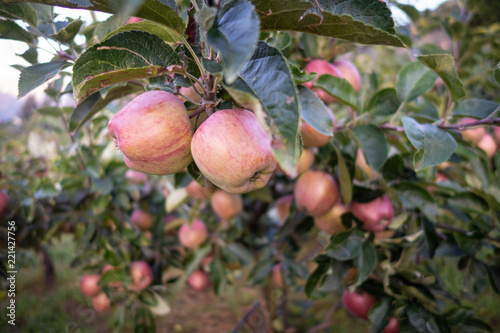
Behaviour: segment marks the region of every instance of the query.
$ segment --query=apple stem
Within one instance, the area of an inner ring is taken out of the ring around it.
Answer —
[[[191,119],[197,116],[205,111],[205,107],[204,105],[200,107],[195,111],[191,114],[189,116],[190,120]]]

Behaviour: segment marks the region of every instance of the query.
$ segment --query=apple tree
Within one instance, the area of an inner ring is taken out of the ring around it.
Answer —
[[[476,297],[488,289],[500,293],[500,163],[499,90],[500,80],[498,24],[482,25],[480,3],[472,0],[460,6],[447,2],[434,13],[420,13],[412,6],[395,2],[390,5],[406,13],[409,21],[396,27],[387,3],[376,0],[190,0],[102,0],[4,0],[0,2],[0,37],[25,42],[29,49],[20,56],[31,65],[20,68],[19,98],[42,86],[50,103],[25,120],[28,130],[13,138],[17,127],[1,128],[10,138],[3,139],[0,208],[3,218],[17,221],[18,246],[41,251],[63,232],[73,232],[78,245],[72,264],[88,272],[81,280],[82,293],[92,298],[95,311],[113,311],[116,332],[132,319],[137,331],[156,331],[155,317],[168,314],[179,291],[187,285],[199,292],[210,288],[222,297],[228,284],[245,284],[262,288],[263,296],[235,326],[235,331],[318,331],[332,327],[331,314],[342,304],[351,315],[369,322],[370,332],[493,332],[462,299]],[[308,306],[287,297],[291,293],[308,300],[342,299],[331,307],[323,323],[301,316]],[[54,13],[55,6],[112,14],[105,21],[64,18]],[[43,39],[55,48],[50,62],[37,61]],[[49,256],[45,255],[48,283],[55,277]],[[248,318],[259,314],[264,320],[255,328]],[[70,94],[74,99],[74,108],[60,102]],[[39,153],[51,142],[51,153]],[[436,27],[443,27],[444,32],[436,38]],[[454,286],[444,282],[452,277]]]

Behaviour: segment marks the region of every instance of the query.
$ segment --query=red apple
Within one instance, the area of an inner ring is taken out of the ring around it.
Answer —
[[[191,227],[189,224],[185,223],[180,227],[178,235],[180,243],[184,246],[191,249],[196,249],[207,240],[209,235],[208,230],[206,226],[202,221],[196,219],[192,221]]]
[[[326,213],[322,215],[314,217],[314,222],[317,228],[331,235],[333,235],[345,229],[344,225],[342,224],[341,215],[348,211],[346,207],[342,203],[337,203]]]
[[[111,303],[106,293],[102,292],[92,298],[92,302],[94,310],[97,312],[105,312],[111,309]]]
[[[486,132],[484,128],[480,127],[481,128],[477,128],[465,130],[461,132],[462,136],[465,140],[473,142],[474,144],[478,144],[478,143],[482,138]],[[464,118],[458,123],[461,124],[467,124],[476,122],[479,120],[472,118]]]
[[[153,220],[149,213],[146,212],[140,209],[135,209],[137,210],[134,210],[130,218],[130,220],[131,224],[137,227],[142,231],[146,231],[152,228],[153,226]]]
[[[331,175],[321,171],[308,171],[300,176],[297,181],[294,188],[294,195],[297,208],[304,211],[311,216],[319,216],[325,214],[331,209],[338,199],[339,193],[336,181]]]
[[[199,291],[203,291],[210,287],[210,279],[209,274],[201,270],[196,270],[191,274],[187,280],[188,285],[194,290]]]
[[[396,318],[392,317],[389,322],[385,328],[382,332],[383,333],[400,333],[400,328],[398,320]]]
[[[310,169],[310,168],[313,164],[315,159],[315,155],[313,151],[310,149],[304,148],[298,162],[298,174],[300,175]]]
[[[370,179],[373,176],[374,172],[372,168],[367,164],[365,157],[362,150],[358,148],[357,153],[355,163]]]
[[[191,145],[192,154],[198,168],[213,184],[230,193],[244,193],[260,189],[266,185],[277,165],[271,145],[271,137],[259,123],[255,113],[242,109],[219,110],[212,115],[199,127],[194,135]]]
[[[193,134],[191,124],[184,104],[173,94],[168,92],[155,90],[143,93],[134,99],[110,119],[108,126],[108,131],[123,154],[125,163],[132,169],[146,173],[160,175],[172,174],[182,171],[192,160],[190,149],[190,144]]]
[[[131,281],[129,286],[129,290],[136,291],[141,291],[147,288],[153,281],[153,273],[151,267],[144,261],[135,261],[131,262],[129,267],[130,271]]]
[[[345,308],[350,314],[354,316],[364,320],[368,320],[368,313],[371,308],[378,302],[378,298],[366,292],[359,290],[352,292],[345,290],[342,296],[342,301]]]
[[[340,72],[343,78],[347,80],[351,85],[354,89],[355,92],[359,92],[361,88],[361,76],[358,70],[355,65],[351,62],[347,60],[336,60],[333,64]]]
[[[488,158],[491,159],[496,153],[497,149],[497,145],[494,139],[490,134],[486,133],[481,139],[477,144],[478,147],[485,152]]]
[[[210,198],[212,196],[216,189],[214,185],[210,182],[207,179],[205,187],[202,186],[194,180],[186,187],[186,191],[188,195],[194,198],[202,200],[206,200]]]
[[[394,212],[393,207],[388,197],[384,195],[366,203],[353,202],[351,205],[351,210],[354,216],[363,222],[362,229],[369,231],[383,231],[391,223],[394,216]]]
[[[231,219],[235,217],[240,214],[243,210],[243,202],[240,194],[232,194],[222,190],[217,190],[212,196],[211,200],[211,204],[214,211],[221,219]]]
[[[304,146],[309,147],[321,147],[329,143],[332,136],[328,136],[323,134],[319,132],[306,122],[302,121],[300,129],[300,133],[303,141]],[[327,108],[330,114],[332,121],[333,131],[335,131],[336,125],[336,119],[331,109]]]
[[[280,288],[283,288],[284,286],[284,285],[281,272],[281,264],[277,264],[273,266],[272,273],[272,280],[275,285]]]
[[[276,201],[276,207],[280,224],[281,225],[283,225],[289,217],[291,206],[293,199],[293,195],[288,195],[283,197],[282,197]]]
[[[318,97],[328,104],[332,103],[336,101],[336,99],[328,94],[324,91],[318,88],[314,88],[313,85],[316,81],[318,77],[324,74],[329,74],[338,77],[342,77],[342,73],[332,64],[324,60],[317,59],[310,62],[305,66],[304,70],[308,73],[318,73],[317,77],[311,82],[307,82],[302,84],[315,92]]]
[[[125,173],[125,176],[131,184],[143,184],[147,182],[148,178],[148,177],[146,174],[130,169]]]
[[[6,210],[10,203],[10,199],[8,195],[5,192],[1,191],[0,192],[0,215],[4,213],[5,209]]]
[[[95,296],[102,291],[102,287],[98,286],[99,279],[100,281],[101,275],[99,274],[86,274],[81,278],[80,285],[80,289],[83,294],[89,297],[93,297]]]
[[[130,17],[125,24],[136,23],[143,21],[143,19],[142,18],[134,17]]]
[[[102,272],[103,274],[109,271],[113,271],[117,268],[109,264],[107,264],[103,267]],[[123,286],[123,283],[120,281],[111,281],[113,282],[109,282],[109,286],[115,288],[119,288]]]

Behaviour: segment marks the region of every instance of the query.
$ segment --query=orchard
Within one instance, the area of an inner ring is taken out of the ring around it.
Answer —
[[[0,36],[26,48],[20,56],[18,94],[25,104],[16,118],[0,122],[0,193],[2,286],[8,291],[0,295],[2,332],[355,332],[497,332],[500,328],[500,86],[500,4],[495,1],[446,1],[434,10],[420,11],[403,1],[355,0],[101,0],[0,0]]]

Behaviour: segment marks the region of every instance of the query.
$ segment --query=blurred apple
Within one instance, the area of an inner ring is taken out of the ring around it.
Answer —
[[[199,127],[194,135],[191,146],[193,157],[198,168],[213,184],[230,193],[244,193],[260,189],[266,185],[277,165],[271,145],[271,137],[259,123],[255,114],[243,109],[219,110],[212,115]]]
[[[342,77],[342,73],[332,64],[324,60],[317,59],[308,63],[304,68],[307,74],[314,73],[318,73],[317,77],[311,82],[307,82],[303,84],[305,86],[310,89],[322,100],[328,104],[332,103],[337,100],[324,91],[318,88],[312,87],[316,81],[318,77],[324,74],[329,74],[338,77]]]
[[[400,333],[400,328],[398,320],[396,318],[392,317],[389,322],[385,328],[382,332],[383,333]]]
[[[306,121],[302,121],[300,128],[300,133],[305,147],[321,147],[329,143],[330,139],[334,136],[328,136],[323,134],[319,132],[306,122]],[[334,132],[336,127],[336,119],[331,109],[327,108],[329,112],[332,119],[332,125],[333,127],[332,132]]]
[[[201,186],[199,183],[194,180],[186,187],[186,191],[188,195],[194,198],[202,200],[206,200],[210,198],[212,196],[216,189],[215,187],[210,181],[206,180],[206,184],[205,187]]]
[[[80,285],[80,289],[83,294],[89,297],[93,297],[95,296],[102,291],[102,287],[98,286],[99,279],[100,281],[101,275],[99,274],[86,274],[81,278]]]
[[[188,285],[194,290],[199,291],[203,291],[210,287],[210,283],[211,285],[209,274],[201,270],[195,270],[189,277],[187,280]]]
[[[10,199],[8,195],[5,192],[1,191],[0,192],[0,215],[4,213],[8,207],[10,203]]]
[[[392,238],[395,234],[396,231],[394,230],[381,230],[383,231],[378,231],[374,232],[374,239],[379,240],[387,239]]]
[[[196,219],[192,221],[191,227],[189,224],[185,223],[180,227],[178,235],[180,243],[184,246],[191,249],[196,249],[208,239],[208,230],[205,224],[200,220]]]
[[[321,230],[331,235],[333,235],[341,231],[346,229],[342,223],[341,216],[349,210],[341,203],[337,203],[326,213],[322,215],[314,217],[314,222],[316,227]]]
[[[364,320],[368,320],[368,314],[370,309],[378,302],[378,298],[366,292],[359,290],[352,292],[344,290],[342,297],[342,302],[346,310],[352,315],[359,318]]]
[[[478,143],[483,137],[486,132],[484,128],[480,127],[481,128],[477,128],[465,130],[461,132],[462,136],[465,140],[470,141],[477,145]],[[458,123],[461,124],[467,124],[476,122],[479,120],[472,118],[464,118]]]
[[[218,190],[211,196],[211,204],[214,211],[221,219],[231,219],[235,217],[240,214],[243,210],[243,202],[240,194],[232,194],[222,190]]]
[[[355,92],[359,92],[361,88],[361,76],[358,70],[355,65],[351,62],[347,60],[336,60],[333,64],[340,72],[342,77],[348,81],[354,89]]]
[[[146,212],[140,209],[135,209],[137,210],[134,210],[130,218],[130,220],[131,224],[135,226],[141,230],[144,231],[150,230],[153,226],[153,220],[149,213]]]
[[[394,212],[393,207],[388,197],[384,195],[366,203],[353,202],[351,205],[351,210],[354,216],[363,222],[362,229],[369,231],[383,231],[391,223],[394,216]]]
[[[497,145],[494,139],[489,133],[485,133],[481,139],[477,144],[477,145],[480,149],[484,151],[489,159],[493,158],[493,156],[495,156],[497,149]]]
[[[92,302],[94,310],[97,312],[105,312],[111,309],[111,303],[106,293],[102,292],[92,298]]]
[[[147,182],[148,178],[149,177],[145,174],[141,172],[130,169],[125,173],[125,176],[131,184],[143,184]]]
[[[331,209],[338,199],[339,193],[336,181],[332,176],[322,171],[308,171],[300,176],[297,181],[294,188],[294,195],[297,208],[304,211],[311,216],[319,216],[327,213]]]
[[[278,215],[278,219],[280,223],[280,225],[283,225],[289,217],[291,206],[293,199],[293,195],[288,195],[278,199],[276,202],[276,207]]]
[[[315,155],[313,151],[311,149],[305,148],[304,148],[298,162],[298,174],[300,175],[310,169],[313,164],[315,159]]]
[[[191,87],[181,87],[178,92],[191,100],[196,103],[201,103],[202,101],[202,96],[196,92],[192,85]],[[197,87],[198,92],[202,93],[202,90],[199,83],[195,83],[196,89]],[[182,96],[179,96],[180,100],[184,102],[187,100]]]
[[[129,286],[129,290],[136,291],[141,291],[147,288],[152,283],[153,279],[153,273],[151,267],[144,261],[135,261],[131,262],[129,267],[130,271],[131,281]]]
[[[358,149],[357,152],[355,163],[370,179],[373,176],[374,172],[371,167],[367,164],[363,151],[360,149]]]

